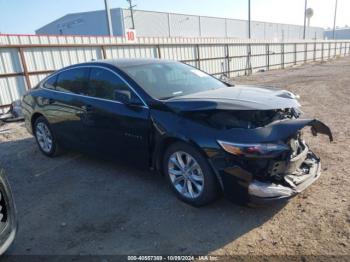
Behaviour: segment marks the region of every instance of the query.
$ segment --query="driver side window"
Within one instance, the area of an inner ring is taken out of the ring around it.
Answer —
[[[133,94],[127,84],[115,74],[105,69],[101,68],[91,68],[90,75],[88,90],[88,95],[94,97],[121,102],[123,101],[119,101],[116,91],[123,91],[130,92]]]

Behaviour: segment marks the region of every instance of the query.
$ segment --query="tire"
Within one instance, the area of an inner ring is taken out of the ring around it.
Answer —
[[[36,139],[36,141],[41,152],[45,155],[49,157],[53,157],[59,155],[60,152],[61,154],[61,150],[57,142],[57,140],[53,133],[49,123],[48,122],[44,117],[40,116],[41,117],[38,117],[34,123],[33,129],[33,133]],[[46,139],[43,137],[46,136]]]
[[[163,158],[163,171],[171,188],[178,198],[184,202],[196,207],[206,205],[214,201],[218,195],[218,186],[216,177],[204,156],[195,148],[188,144],[181,142],[176,142],[168,147]],[[178,160],[181,159],[182,163]]]

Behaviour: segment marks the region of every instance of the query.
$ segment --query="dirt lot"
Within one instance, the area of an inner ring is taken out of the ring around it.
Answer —
[[[177,200],[166,185],[165,180],[148,171],[109,162],[76,153],[70,153],[55,159],[46,158],[39,152],[33,138],[26,133],[22,123],[2,126],[0,130],[10,128],[12,133],[0,135],[0,165],[5,169],[13,188],[19,216],[19,231],[14,244],[8,253],[13,254],[211,254],[232,255],[236,254],[273,255],[350,255],[350,160],[350,58],[344,58],[332,62],[258,74],[248,78],[242,77],[236,80],[240,83],[248,84],[271,85],[293,91],[301,96],[301,102],[306,116],[319,119],[330,125],[336,141],[330,144],[325,136],[314,138],[307,134],[310,145],[323,160],[323,175],[314,185],[285,205],[254,209],[237,206],[223,199],[209,206],[202,208],[193,208]]]

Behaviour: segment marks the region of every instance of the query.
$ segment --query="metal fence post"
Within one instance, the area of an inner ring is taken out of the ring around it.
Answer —
[[[332,43],[328,42],[328,60],[330,60],[331,54],[331,44]]]
[[[321,60],[323,63],[324,59],[324,42],[322,42],[321,55]]]
[[[196,46],[197,65],[198,69],[201,69],[200,53],[200,47],[198,43]]]
[[[337,52],[337,42],[335,42],[335,49],[334,54],[334,58],[336,58]]]
[[[282,53],[281,51],[281,59],[282,69],[286,68],[285,67],[285,50],[284,52],[285,47],[285,43],[282,43],[281,46],[282,51],[281,49]]]
[[[247,55],[246,60],[245,75],[251,75],[252,73],[251,55],[252,52],[251,51],[251,42],[249,42],[249,44],[247,46]]]
[[[307,61],[307,53],[308,49],[307,51],[308,47],[308,45],[306,42],[304,45],[304,63],[308,62]]]
[[[269,43],[268,43],[265,48],[266,52],[266,64],[267,70],[270,70],[270,47]]]
[[[347,53],[347,49],[346,46],[347,48],[347,44],[345,41],[344,44],[344,55],[345,57]]]
[[[157,45],[157,58],[161,59],[162,58],[160,45]]]
[[[344,48],[344,56],[348,55],[347,54],[347,44],[348,43],[344,42],[345,47]]]
[[[314,43],[313,57],[313,61],[316,61],[316,39]]]
[[[346,56],[349,52],[348,51],[348,44],[349,43],[345,42],[345,54]]]
[[[19,50],[20,58],[23,70],[24,78],[25,76],[26,85],[28,90],[31,89],[31,83],[28,71],[28,69],[25,58],[23,50],[24,49],[20,47],[18,50]]]
[[[102,45],[101,48],[101,54],[103,59],[106,59],[107,57],[106,50],[104,45]]]
[[[298,64],[297,63],[297,43],[294,43],[294,65]]]
[[[230,57],[229,50],[229,46],[227,43],[225,47],[226,51],[226,59],[227,65],[226,70],[227,68],[226,76],[229,77],[230,77]]]

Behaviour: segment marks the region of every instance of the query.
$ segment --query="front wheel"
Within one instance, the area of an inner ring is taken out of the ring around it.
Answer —
[[[202,206],[210,203],[217,198],[218,192],[217,180],[207,161],[203,155],[196,149],[190,145],[180,142],[178,142],[171,145],[165,153],[163,164],[163,170],[172,189],[178,197],[183,201],[194,206]]]

